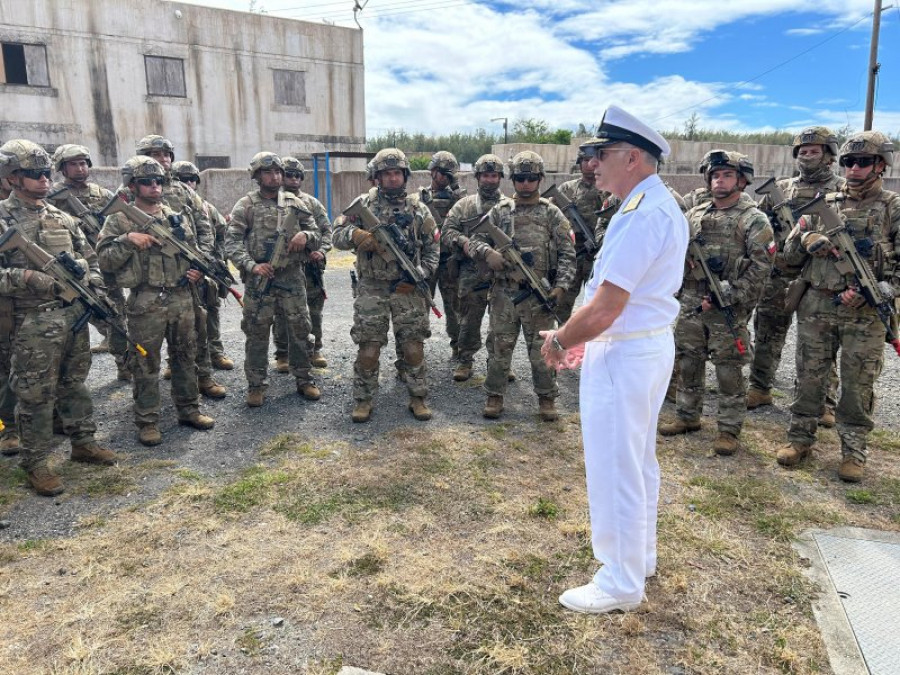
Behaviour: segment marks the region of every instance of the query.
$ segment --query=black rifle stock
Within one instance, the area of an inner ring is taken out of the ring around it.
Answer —
[[[834,244],[829,254],[834,256],[836,269],[842,274],[855,276],[857,290],[863,297],[868,305],[874,309],[886,330],[886,340],[900,356],[900,341],[891,326],[891,318],[895,313],[893,298],[886,297],[882,291],[872,269],[861,256],[853,239],[847,231],[846,227],[837,212],[825,204],[824,195],[820,195],[799,209],[802,213],[819,216],[825,228],[824,235]],[[834,299],[835,305],[841,302],[838,294]]]
[[[695,265],[699,265],[703,279],[707,282],[710,298],[714,306],[721,312],[738,351],[742,355],[746,354],[746,347],[737,332],[735,323],[736,319],[734,310],[730,303],[726,303],[720,279],[710,269],[700,242],[696,237],[689,244],[690,260],[689,264],[693,270]],[[703,312],[702,305],[694,310],[698,313]]]
[[[243,306],[242,294],[230,286],[236,281],[225,264],[203,253],[178,237],[175,232],[160,219],[142,211],[132,204],[126,201],[127,195],[119,191],[103,209],[102,213],[110,215],[121,212],[144,232],[153,236],[159,241],[163,254],[172,257],[181,256],[189,263],[190,267],[200,272],[225,288],[237,301],[239,305]]]
[[[541,194],[544,198],[551,199],[563,212],[580,233],[584,239],[585,243],[585,248],[589,254],[594,255],[599,248],[594,232],[585,222],[574,203],[561,193],[555,184],[553,184]]]
[[[12,225],[0,237],[0,252],[17,249],[41,272],[53,278],[57,284],[56,296],[65,304],[70,305],[79,302],[84,309],[84,313],[75,323],[72,328],[73,333],[79,332],[92,316],[107,323],[110,327],[125,338],[141,356],[147,357],[147,351],[139,344],[133,341],[128,335],[115,321],[119,314],[114,305],[101,295],[91,289],[89,283],[82,281],[87,273],[69,252],[61,252],[55,257],[21,233],[16,225]],[[0,217],[9,222],[15,219],[0,206]]]
[[[74,213],[75,217],[79,218],[85,226],[92,240],[95,244],[102,226],[102,218],[88,209],[86,205],[76,196],[72,193],[70,188],[66,186],[46,196],[48,200],[63,198]]]
[[[408,282],[414,285],[417,292],[425,298],[436,318],[442,318],[442,314],[437,307],[431,295],[427,280],[402,249],[391,232],[390,226],[381,223],[371,210],[361,202],[362,197],[358,197],[343,211],[344,215],[351,217],[361,224],[362,228],[374,236],[380,247],[379,255],[389,262],[397,262]]]

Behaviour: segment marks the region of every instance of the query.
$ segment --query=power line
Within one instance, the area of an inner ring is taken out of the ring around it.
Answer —
[[[442,7],[445,3],[433,4],[435,0],[402,0],[397,2],[391,2],[375,7],[375,14],[370,14],[367,16],[378,16],[396,13],[394,10],[412,11],[422,11]],[[326,10],[324,14],[313,9],[309,11],[305,11],[301,14],[290,15],[290,18],[330,18],[341,17],[353,11],[354,7],[347,7],[347,10]],[[338,3],[346,6],[348,3]],[[390,10],[386,13],[382,10]]]

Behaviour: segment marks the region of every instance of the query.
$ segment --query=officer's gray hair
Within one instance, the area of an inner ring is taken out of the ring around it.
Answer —
[[[659,164],[659,160],[654,156],[650,153],[645,150],[641,149],[641,154],[643,162],[654,171],[654,173],[658,171]]]

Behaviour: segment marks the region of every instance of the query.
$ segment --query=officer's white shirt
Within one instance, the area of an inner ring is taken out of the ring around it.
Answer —
[[[610,221],[601,250],[594,262],[592,276],[587,285],[583,304],[588,304],[601,284],[606,280],[631,294],[623,311],[603,335],[629,333],[659,329],[672,324],[679,314],[679,303],[674,297],[682,283],[685,259],[689,236],[688,223],[671,194],[657,174],[642,180],[624,199],[619,210]]]

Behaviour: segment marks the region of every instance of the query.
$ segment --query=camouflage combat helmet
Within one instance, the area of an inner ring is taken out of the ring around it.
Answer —
[[[156,160],[144,155],[140,155],[129,158],[121,169],[122,184],[127,186],[134,180],[138,178],[165,178],[166,173],[163,167]]]
[[[841,146],[839,154],[841,158],[847,155],[856,154],[867,154],[880,156],[884,161],[887,166],[892,166],[894,147],[893,142],[884,134],[878,131],[871,130],[857,133],[849,137],[845,143]]]
[[[305,179],[305,167],[299,159],[291,156],[282,157],[283,166],[285,171],[294,171],[299,172],[301,181]]]
[[[282,159],[273,152],[263,151],[254,155],[248,168],[251,178],[255,178],[257,172],[262,169],[276,168],[284,172],[284,165]]]
[[[84,146],[72,144],[65,144],[57,147],[52,157],[52,162],[54,170],[61,173],[64,162],[79,159],[84,159],[89,167],[92,167],[92,161],[90,151]]]
[[[792,146],[792,155],[796,160],[799,150],[802,145],[821,145],[835,157],[838,155],[838,138],[831,130],[823,126],[814,126],[803,129],[794,139]]]
[[[752,163],[748,157],[741,153],[731,151],[715,150],[709,153],[709,161],[706,176],[708,184],[711,180],[712,174],[715,170],[726,168],[734,169],[740,173],[746,180],[748,184],[752,182],[754,175],[754,168]]]
[[[476,177],[485,172],[494,172],[499,173],[501,177],[505,177],[505,169],[503,161],[498,156],[491,154],[485,154],[478,158],[474,165],[474,172]]]
[[[199,183],[199,176],[200,172],[197,166],[190,162],[185,160],[180,160],[182,161],[174,162],[171,168],[172,173],[178,180],[191,179],[192,177]]]
[[[703,156],[699,164],[698,168],[698,172],[703,176],[705,176],[710,164],[710,157],[715,153],[723,153],[726,151],[719,149],[711,149]]]
[[[150,151],[161,150],[168,152],[171,158],[174,162],[174,146],[171,141],[159,135],[148,135],[139,140],[136,145],[136,155],[149,155]]]
[[[406,156],[401,150],[394,148],[386,148],[379,151],[372,160],[373,174],[376,178],[380,172],[389,169],[402,169],[405,178],[410,177],[410,172],[409,163]]]
[[[4,178],[19,170],[51,170],[51,159],[49,155],[42,147],[31,141],[20,139],[16,139],[5,142],[0,148],[0,177]]]
[[[511,173],[513,177],[520,174],[537,174],[541,176],[545,176],[543,159],[535,152],[526,150],[518,153],[513,157],[510,163]]]
[[[451,153],[447,151],[438,151],[432,157],[428,165],[428,171],[436,170],[455,178],[459,171],[459,164],[455,156]]]

